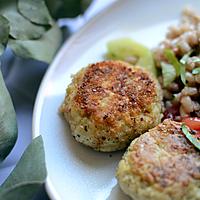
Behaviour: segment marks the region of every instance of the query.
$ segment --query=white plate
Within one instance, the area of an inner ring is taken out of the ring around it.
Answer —
[[[69,40],[65,43],[47,72],[40,88],[34,110],[33,125],[33,138],[42,133],[44,141],[48,174],[48,178],[46,184],[47,190],[51,198],[57,200],[71,199],[72,200],[102,200],[106,199],[113,200],[124,200],[129,198],[122,193],[115,178],[115,169],[124,152],[110,153],[99,153],[76,142],[71,135],[69,128],[65,122],[58,114],[58,110],[65,96],[65,89],[71,80],[70,76],[89,63],[103,60],[103,55],[106,51],[106,43],[111,39],[125,36],[129,37],[150,47],[156,46],[158,42],[163,39],[168,25],[176,23],[182,9],[186,5],[191,5],[196,8],[200,8],[200,1],[195,0],[191,1],[185,0],[171,0],[167,1],[159,0],[121,0],[110,7],[94,18],[76,34]]]

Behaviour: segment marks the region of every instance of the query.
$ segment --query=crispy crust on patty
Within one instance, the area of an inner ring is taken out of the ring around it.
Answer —
[[[155,199],[153,200],[162,199],[178,199],[182,200],[191,199],[200,199],[200,151],[195,148],[187,139],[181,131],[181,123],[176,122],[169,120],[165,120],[163,123],[152,129],[135,140],[131,144],[119,165],[117,172],[117,176],[122,189],[128,194],[134,198],[139,199]],[[135,188],[136,183],[141,189],[138,191],[136,187]],[[149,191],[149,194],[146,192]]]
[[[125,148],[133,139],[159,123],[161,118],[161,101],[162,97],[160,88],[158,82],[150,75],[146,71],[139,67],[134,67],[127,63],[119,61],[105,61],[93,64],[92,64],[78,72],[73,78],[72,83],[68,86],[67,93],[63,104],[61,107],[61,111],[69,123],[72,133],[76,140],[93,148],[99,151],[113,151]]]
[[[74,98],[78,106],[79,106],[84,110],[84,114],[88,117],[92,117],[98,123],[113,126],[115,125],[115,119],[120,117],[122,113],[128,112],[130,113],[130,117],[136,115],[140,112],[149,112],[145,108],[155,100],[156,92],[156,88],[155,83],[149,75],[140,68],[136,67],[134,68],[126,63],[118,61],[106,61],[90,65],[86,70],[82,81],[78,88],[77,94]],[[106,105],[105,103],[102,107],[102,101],[106,101]]]

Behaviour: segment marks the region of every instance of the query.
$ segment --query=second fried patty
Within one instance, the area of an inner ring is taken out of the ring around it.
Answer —
[[[72,133],[76,140],[99,151],[113,151],[125,148],[130,142],[134,138],[138,136],[159,123],[161,118],[161,94],[158,82],[146,71],[139,67],[134,67],[125,62],[117,61],[104,61],[98,63],[92,64],[78,72],[73,78],[72,83],[68,86],[66,96],[63,104],[61,107],[61,111],[69,123],[72,131]]]
[[[154,128],[150,130],[134,140],[133,141],[120,162],[117,171],[117,177],[120,185],[123,191],[134,199],[141,200],[200,200],[200,151],[193,146],[183,133],[181,129],[181,123],[175,122],[168,119]]]

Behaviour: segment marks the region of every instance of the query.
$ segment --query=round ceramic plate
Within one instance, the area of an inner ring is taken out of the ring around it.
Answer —
[[[70,130],[67,124],[59,114],[58,110],[65,96],[65,90],[71,79],[71,75],[75,73],[87,64],[103,60],[106,49],[106,43],[111,39],[123,37],[130,37],[139,42],[151,48],[157,45],[163,39],[169,25],[175,24],[180,16],[181,11],[186,5],[190,5],[195,8],[200,8],[200,1],[174,0],[167,1],[159,0],[124,0],[117,2],[94,18],[69,40],[63,46],[46,74],[39,91],[35,106],[33,120],[33,138],[42,133],[44,142],[48,175],[46,185],[50,198],[57,200],[69,199],[78,200],[121,200],[130,199],[120,190],[115,177],[115,171],[118,163],[124,152],[108,153],[103,153],[97,152],[76,142],[70,134]]]

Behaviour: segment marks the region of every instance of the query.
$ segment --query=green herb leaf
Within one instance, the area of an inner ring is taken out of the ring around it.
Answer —
[[[122,60],[128,62],[130,62],[131,64],[135,64],[145,68],[150,72],[156,75],[157,73],[154,63],[153,57],[151,51],[146,47],[136,42],[131,39],[127,38],[123,38],[114,40],[108,42],[107,47],[108,51],[106,55],[107,59]],[[136,63],[131,63],[131,59],[131,58],[136,59]]]
[[[195,74],[200,74],[200,67],[196,68],[192,70],[192,74],[197,75]]]
[[[35,138],[32,142],[28,147],[13,171],[12,171],[10,175],[0,188],[0,199],[7,200],[12,200],[18,198],[21,200],[25,200],[33,198],[35,194],[44,182],[47,174],[45,164],[45,159],[43,143],[42,138],[40,135],[39,137]]]
[[[62,39],[62,35],[61,31],[57,25],[55,23],[54,26],[47,32],[38,40],[29,40],[25,41],[21,40],[14,40],[10,39],[8,43],[8,46],[13,50],[16,55],[26,58],[31,58],[49,63],[51,62],[53,58],[61,43]]]
[[[44,0],[18,0],[18,9],[21,14],[27,18],[32,22],[37,23],[35,24],[48,25],[52,25],[53,21],[53,20],[50,15],[47,7]]]
[[[190,133],[187,127],[186,127],[183,123],[181,127],[182,131],[186,137],[196,148],[200,150],[200,141]]]
[[[17,138],[17,127],[15,111],[9,94],[5,85],[1,71],[0,72],[0,109],[1,107],[0,116],[0,161],[4,160],[10,152],[14,146]]]
[[[164,54],[167,59],[169,63],[173,65],[176,71],[176,76],[178,77],[180,75],[182,66],[181,63],[180,64],[174,53],[171,49],[165,49]]]
[[[8,40],[9,34],[10,29],[9,22],[6,18],[1,15],[0,16],[0,56],[3,53]]]
[[[175,80],[176,76],[176,71],[174,67],[170,64],[164,63],[166,62],[161,62],[162,73],[163,77],[163,86],[166,87]]]

